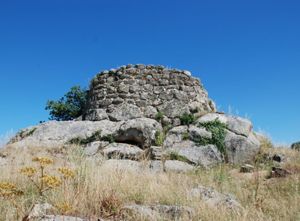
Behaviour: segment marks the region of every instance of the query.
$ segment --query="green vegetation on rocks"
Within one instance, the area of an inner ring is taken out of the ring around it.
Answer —
[[[184,125],[189,125],[194,123],[195,121],[195,116],[192,114],[184,113],[180,118],[181,124]]]
[[[84,138],[78,137],[74,138],[69,141],[70,144],[85,145],[92,142],[97,141],[106,141],[110,143],[116,142],[115,141],[114,136],[112,134],[104,135],[106,136],[101,136],[102,131],[101,130],[94,132],[91,136]]]
[[[176,152],[171,152],[171,154],[170,152],[166,158],[169,160],[175,160],[184,162],[189,163],[191,163],[190,160],[189,160],[184,156],[180,155]]]
[[[202,137],[194,139],[193,141],[200,145],[206,145],[211,144],[215,145],[225,158],[226,160],[226,149],[225,144],[226,128],[227,128],[225,124],[216,119],[216,120],[208,122],[203,122],[198,124],[198,127],[203,127],[208,131],[212,133],[212,138],[210,139]]]

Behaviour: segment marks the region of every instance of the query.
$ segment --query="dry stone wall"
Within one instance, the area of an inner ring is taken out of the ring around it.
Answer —
[[[179,119],[184,113],[203,114],[216,111],[215,104],[209,99],[206,91],[199,80],[192,77],[190,72],[173,69],[169,69],[162,66],[144,65],[127,65],[119,68],[101,72],[91,82],[88,101],[88,107],[84,116],[85,120],[97,121],[105,119],[109,119],[113,121],[119,121],[142,117],[153,118],[157,117],[158,112],[165,117],[163,120],[176,125],[181,124]]]

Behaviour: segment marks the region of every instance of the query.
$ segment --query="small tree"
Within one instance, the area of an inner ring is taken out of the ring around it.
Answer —
[[[300,142],[297,142],[293,144],[291,146],[292,149],[300,151]]]
[[[63,121],[72,120],[82,115],[84,111],[86,103],[87,97],[87,90],[83,89],[79,86],[74,86],[64,96],[57,101],[50,100],[48,101],[45,109],[50,111],[50,120],[54,120]]]

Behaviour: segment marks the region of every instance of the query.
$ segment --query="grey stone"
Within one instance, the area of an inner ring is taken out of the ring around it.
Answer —
[[[151,146],[151,144],[155,143],[155,135],[157,131],[162,131],[162,128],[160,124],[156,121],[152,119],[146,118],[141,118],[137,119],[133,119],[122,123],[114,139],[118,142],[133,143],[139,146],[144,149]]]
[[[110,119],[113,121],[122,121],[131,119],[138,118],[142,117],[142,113],[139,107],[136,106],[131,104],[124,103],[122,104],[116,108],[113,112],[108,114]]]
[[[244,163],[251,162],[258,153],[260,149],[260,143],[252,133],[247,137],[243,137],[245,136],[238,135],[230,131],[226,132],[225,140],[226,154],[227,152],[228,160],[229,162],[235,164],[240,164]]]
[[[185,162],[180,161],[176,160],[166,160],[164,164],[164,168],[166,172],[171,172],[184,173],[192,171],[195,169],[193,166]]]
[[[43,217],[39,220],[42,221],[89,221],[86,219],[82,219],[78,217],[65,216],[59,215],[48,215]]]
[[[84,149],[84,154],[87,156],[92,156],[96,154],[100,149],[104,148],[104,147],[109,145],[109,142],[103,141],[94,141],[96,142],[92,142],[86,145]]]
[[[145,109],[144,114],[147,118],[151,118],[154,119],[157,113],[157,109],[155,107],[151,106],[147,106]]]
[[[53,206],[47,203],[43,203],[45,204],[35,204],[32,208],[28,215],[28,219],[30,220],[33,219],[40,218],[48,214],[50,210],[53,210],[54,208]]]
[[[188,130],[189,130],[190,139],[193,140],[199,139],[200,138],[204,138],[211,139],[212,137],[212,133],[208,131],[204,128],[200,128],[193,125],[190,125]]]
[[[17,136],[13,138],[10,143],[13,146],[22,148],[27,147],[33,146],[46,147],[54,147],[66,145],[70,145],[69,141],[76,138],[84,139],[91,136],[96,132],[101,131],[101,135],[105,136],[106,135],[115,133],[119,129],[121,122],[113,122],[106,120],[101,121],[50,121],[36,126],[34,131],[30,133],[28,132],[32,131],[32,127],[22,130],[27,132],[29,135],[25,137],[21,138]]]
[[[166,138],[163,145],[165,149],[166,148],[170,148],[173,147],[174,144],[182,142],[184,134],[188,134],[188,126],[178,126],[173,128],[167,133]]]
[[[163,148],[159,146],[152,146],[149,148],[150,158],[153,160],[162,160],[162,156]]]
[[[172,118],[180,117],[185,113],[189,113],[189,109],[187,105],[180,101],[175,102],[173,101],[166,101],[168,102],[164,102],[162,105],[158,106],[158,110],[166,115],[167,117]]]
[[[118,92],[123,93],[128,93],[129,91],[129,85],[123,84],[125,83],[120,83],[122,84],[119,84],[118,88]]]
[[[151,221],[164,220],[191,220],[196,212],[191,208],[186,206],[160,205],[140,205],[135,204],[131,205],[128,205],[124,207],[123,206],[123,210],[129,214],[129,216],[137,219],[140,220],[140,219],[145,220]]]
[[[162,161],[160,160],[152,160],[154,161],[150,161],[149,164],[149,168],[151,172],[160,173],[164,172],[164,166]]]
[[[108,116],[105,109],[90,109],[86,114],[84,118],[85,120],[90,121],[99,121],[108,119]]]
[[[141,159],[142,155],[143,155],[144,151],[138,147],[133,145],[121,143],[112,143],[105,147],[102,151],[103,155],[110,159],[114,158],[117,159],[124,159],[137,160]]]
[[[185,158],[192,164],[206,168],[216,165],[222,162],[222,157],[220,153],[217,148],[213,145],[199,146],[193,142],[191,141],[183,141],[181,142],[176,144],[171,148],[167,149],[167,153],[175,153],[180,156]]]
[[[172,124],[172,120],[169,118],[165,116],[163,116],[162,121],[161,119],[162,125],[166,126],[167,125],[171,125]]]
[[[219,193],[215,190],[214,189],[201,186],[192,189],[189,193],[189,194],[191,198],[198,198],[198,199],[203,201],[208,205],[214,208],[216,208],[221,206],[231,210],[238,211],[242,210],[242,208],[241,204],[237,201],[235,199],[232,195]]]

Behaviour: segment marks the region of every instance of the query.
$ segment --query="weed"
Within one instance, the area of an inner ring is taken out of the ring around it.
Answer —
[[[181,124],[184,125],[189,125],[194,123],[196,119],[194,115],[192,114],[184,113],[180,118]]]
[[[176,152],[171,152],[166,158],[170,160],[175,160],[184,162],[189,163],[191,162],[184,156],[180,155]]]
[[[111,217],[115,218],[120,217],[121,214],[122,202],[119,198],[114,191],[110,191],[110,193],[102,198],[101,202],[100,203],[100,212],[102,216],[103,217],[107,218]]]
[[[101,130],[94,132],[92,135],[86,138],[82,138],[78,137],[73,138],[70,140],[69,141],[70,144],[83,145],[85,145],[92,142],[97,141],[108,141],[110,143],[114,143],[115,141],[114,136],[112,134],[104,135],[106,136],[101,136]]]
[[[182,135],[182,139],[185,140],[189,140],[190,138],[190,136],[188,132],[184,132]]]
[[[164,114],[164,113],[160,111],[158,111],[155,116],[155,119],[159,122],[161,122],[162,118],[163,120]]]
[[[101,137],[102,142],[103,141],[106,141],[110,143],[114,143],[115,141],[115,139],[113,135],[112,134],[108,134],[108,135]]]
[[[155,137],[155,144],[158,146],[162,146],[164,142],[166,136],[164,132],[159,130],[157,132],[156,130]]]

